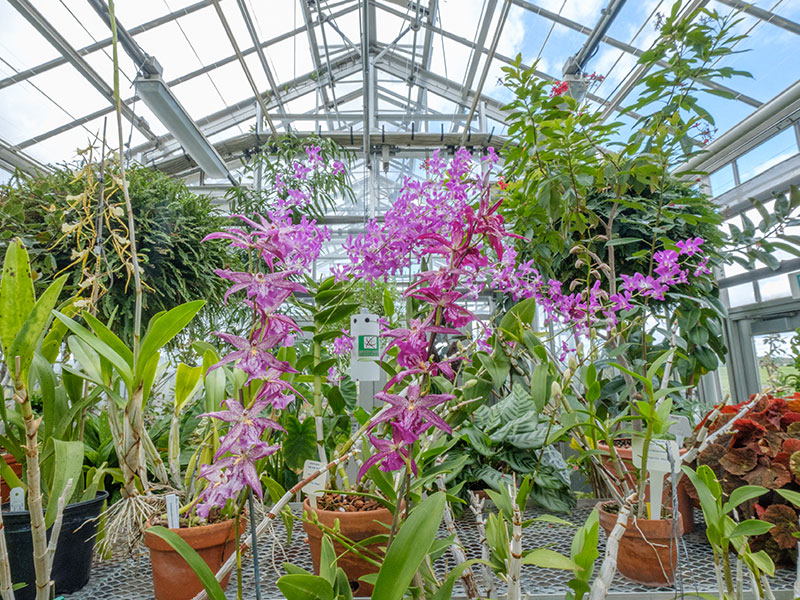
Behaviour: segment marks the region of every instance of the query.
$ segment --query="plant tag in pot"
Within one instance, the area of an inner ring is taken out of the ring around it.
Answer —
[[[316,509],[317,504],[317,497],[321,492],[327,486],[328,472],[326,471],[304,486],[302,490],[308,497],[310,505]],[[320,461],[310,460],[305,460],[302,479],[306,479],[326,465]]]
[[[380,348],[378,316],[362,310],[359,314],[351,315],[351,327],[350,331],[354,341],[351,352],[350,374],[352,379],[356,381],[378,381],[380,377],[380,368],[378,362],[380,358]]]
[[[23,487],[17,487],[10,490],[9,510],[12,512],[20,512],[25,511],[25,495]]]
[[[178,498],[176,494],[170,494],[166,496],[166,509],[168,525],[168,528],[172,529],[176,529],[180,527],[179,515]]]

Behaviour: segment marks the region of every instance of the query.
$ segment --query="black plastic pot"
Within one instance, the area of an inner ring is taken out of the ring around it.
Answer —
[[[51,578],[55,583],[55,594],[61,594],[75,592],[85,586],[89,579],[92,565],[93,551],[99,516],[103,503],[108,496],[107,492],[99,492],[95,499],[69,505],[65,508],[62,525],[53,562]],[[28,584],[15,592],[15,599],[20,600],[35,600],[36,592],[30,519],[28,511],[6,512],[7,503],[3,511],[4,532],[8,549],[12,581],[14,584],[23,583]],[[48,540],[51,533],[49,529],[47,534]]]

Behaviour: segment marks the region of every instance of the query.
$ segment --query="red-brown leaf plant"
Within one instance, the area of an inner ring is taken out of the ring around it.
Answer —
[[[742,505],[740,519],[757,518],[777,524],[767,533],[750,541],[754,551],[765,549],[778,566],[791,567],[795,565],[797,540],[792,534],[799,531],[797,511],[773,490],[784,489],[800,491],[800,393],[788,398],[782,398],[766,395],[757,402],[746,415],[735,422],[730,432],[720,437],[698,456],[698,464],[706,464],[714,470],[725,492],[729,494],[736,488],[747,484],[764,486],[771,491],[757,499]],[[735,418],[745,403],[724,407],[709,428],[710,434]]]

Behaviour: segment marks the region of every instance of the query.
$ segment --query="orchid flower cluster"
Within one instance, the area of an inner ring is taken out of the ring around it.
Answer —
[[[280,447],[265,440],[265,432],[283,429],[274,417],[300,394],[283,376],[297,371],[287,362],[277,358],[274,353],[279,348],[293,345],[295,336],[301,330],[292,318],[278,312],[281,306],[293,293],[307,290],[294,280],[298,274],[306,272],[319,255],[322,243],[328,239],[328,231],[302,216],[295,224],[290,213],[292,202],[288,201],[253,219],[240,215],[232,216],[245,224],[206,236],[205,240],[222,239],[256,257],[261,268],[250,273],[216,269],[215,274],[233,283],[225,295],[225,300],[237,292],[245,291],[244,302],[252,309],[254,320],[247,338],[219,331],[215,335],[235,348],[210,369],[232,365],[247,374],[243,390],[256,390],[251,397],[229,398],[223,401],[224,410],[201,414],[230,424],[227,433],[221,439],[212,463],[201,466],[198,476],[209,483],[199,494],[196,513],[206,519],[212,507],[223,507],[248,487],[261,499],[263,492],[256,466],[257,461],[276,452]]]
[[[430,393],[430,378],[440,374],[450,379],[455,377],[453,363],[467,356],[438,358],[435,352],[437,335],[465,335],[460,329],[477,320],[475,316],[459,302],[489,287],[494,289],[494,280],[501,273],[513,274],[516,255],[512,243],[517,236],[506,231],[502,217],[498,212],[502,201],[492,201],[492,170],[499,158],[491,147],[482,159],[480,172],[466,149],[459,149],[448,163],[437,152],[427,162],[428,178],[424,181],[406,179],[397,202],[382,223],[370,222],[366,233],[350,238],[345,247],[352,262],[337,273],[340,278],[359,276],[368,280],[396,275],[416,261],[425,260],[434,267],[417,275],[403,294],[421,301],[427,307],[419,318],[411,318],[407,327],[384,330],[381,335],[385,339],[384,352],[396,347],[399,371],[375,397],[388,404],[372,422],[369,438],[377,451],[365,461],[359,472],[359,478],[374,465],[387,472],[406,466],[416,474],[416,467],[411,454],[412,447],[431,427],[450,433],[452,429],[437,411],[438,407],[453,399],[452,395]],[[372,434],[380,423],[390,429],[390,440]],[[409,380],[398,394],[389,391]]]
[[[304,148],[305,156],[304,160],[296,160],[292,162],[290,171],[275,174],[274,189],[277,194],[279,206],[297,206],[304,207],[310,204],[313,194],[313,189],[311,178],[314,174],[327,171],[331,175],[336,176],[345,173],[345,167],[343,161],[335,160],[327,166],[321,155],[322,150],[320,146],[311,145]]]

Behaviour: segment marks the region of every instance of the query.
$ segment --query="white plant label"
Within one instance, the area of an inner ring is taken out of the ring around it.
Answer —
[[[10,496],[9,507],[11,512],[20,512],[25,511],[25,493],[23,487],[17,487],[10,490]]]
[[[312,507],[316,508],[317,504],[317,496],[327,487],[328,472],[326,471],[304,486],[302,490],[308,497]],[[310,460],[305,460],[302,478],[306,479],[326,465],[320,461]]]
[[[651,441],[648,452],[647,465],[648,472],[658,470],[665,473],[669,473],[674,470],[675,474],[680,472],[681,461],[677,442],[673,440],[656,439]],[[632,459],[634,464],[637,468],[641,468],[642,463],[643,443],[643,439],[635,436],[632,440]]]
[[[670,418],[675,421],[669,428],[669,432],[675,436],[678,447],[683,447],[684,440],[692,434],[692,427],[687,417],[680,415],[671,415]]]
[[[174,494],[170,494],[166,496],[166,508],[168,528],[172,529],[176,529],[180,527],[178,497]]]

